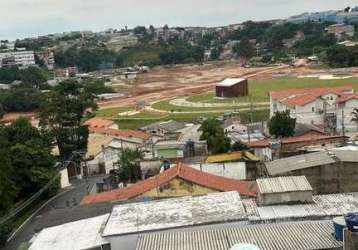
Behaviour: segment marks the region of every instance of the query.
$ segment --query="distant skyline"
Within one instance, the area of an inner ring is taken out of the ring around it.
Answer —
[[[248,20],[258,21],[284,18],[305,12],[309,12],[342,9],[348,6],[354,7],[358,5],[357,0],[220,0],[182,0],[178,1],[158,0],[53,0],[0,0],[0,7],[1,24],[0,29],[0,39],[6,39],[13,40],[17,38],[34,37],[41,35],[77,30],[84,30],[101,31],[109,28],[120,29],[127,26],[131,28],[140,25],[148,26],[152,24],[157,27],[167,24],[171,26],[219,26],[242,22]]]

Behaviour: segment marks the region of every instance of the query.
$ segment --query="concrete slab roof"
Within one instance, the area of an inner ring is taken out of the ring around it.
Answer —
[[[326,152],[317,152],[313,153],[305,154],[286,158],[264,163],[269,174],[273,176],[292,171],[323,165],[334,163],[336,161]]]
[[[276,250],[299,249],[334,249],[341,248],[343,243],[336,240],[332,234],[333,230],[333,224],[329,221],[309,221],[305,222],[296,222],[260,225],[254,225],[216,230],[204,231],[171,232],[165,233],[140,235],[136,250],[158,249],[165,250],[180,250],[184,249],[209,250],[225,250],[229,249],[234,245],[240,243],[248,243],[256,245],[262,250]]]
[[[237,192],[227,192],[223,193],[213,193],[205,196],[193,197],[186,197],[156,201],[119,205],[114,207],[103,233],[103,237],[118,235],[130,234],[189,226],[202,225],[214,223],[219,223],[231,221],[241,221],[246,219],[246,214],[240,196]]]
[[[217,86],[228,87],[232,86],[238,83],[245,81],[247,79],[241,78],[226,78],[226,79],[217,84]]]
[[[337,149],[332,151],[333,153],[340,161],[345,162],[353,162],[357,163],[358,161],[358,150],[354,149],[355,150],[343,150]]]
[[[259,193],[263,194],[280,193],[292,192],[307,191],[313,191],[312,187],[305,176],[288,176],[286,177],[266,178],[262,179],[258,179],[256,180],[258,187],[258,189]]]
[[[62,225],[43,229],[36,238],[34,238],[33,242],[28,250],[77,250],[88,249],[104,245],[109,243],[106,239],[101,237],[101,230],[110,215],[108,214],[103,215],[69,223],[63,224]]]

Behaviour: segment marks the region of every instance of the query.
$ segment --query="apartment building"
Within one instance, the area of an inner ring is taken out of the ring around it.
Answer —
[[[34,51],[9,51],[11,52],[0,53],[0,68],[3,67],[16,66],[21,67],[25,67],[25,68],[30,66],[35,65],[35,60]]]

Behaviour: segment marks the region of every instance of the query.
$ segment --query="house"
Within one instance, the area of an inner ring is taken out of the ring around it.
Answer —
[[[276,176],[299,176],[304,175],[312,186],[315,194],[354,192],[358,191],[358,185],[357,181],[358,175],[357,165],[358,161],[357,151],[349,150],[341,150],[338,148],[328,152],[317,152],[295,156],[293,157],[284,158],[270,162],[266,162],[265,165],[267,175],[275,177]]]
[[[289,110],[292,118],[295,118],[298,123],[317,125],[325,128],[325,130],[332,131],[342,131],[342,124],[338,118],[342,112],[342,107],[346,107],[343,111],[348,116],[353,110],[350,103],[355,103],[356,96],[352,87],[353,86],[342,86],[340,87],[327,87],[319,88],[293,89],[270,92],[270,117],[272,117],[276,112]],[[347,117],[347,127],[351,127],[352,121],[348,121]],[[348,105],[345,104],[348,100]]]
[[[106,202],[111,202],[135,199],[153,199],[188,196],[198,196],[216,192],[237,191],[243,196],[248,197],[252,197],[256,196],[256,186],[255,182],[235,180],[207,173],[193,168],[184,164],[180,163],[175,166],[165,171],[158,175],[142,181],[140,181],[127,187],[97,194],[89,195],[84,197],[81,202],[82,205]]]
[[[340,40],[343,36],[353,37],[354,35],[355,29],[354,25],[349,25],[342,23],[340,24],[334,24],[327,27],[326,29],[329,34],[333,34],[337,37],[336,38]]]
[[[163,121],[150,124],[141,128],[140,129],[140,130],[152,135],[153,136],[163,137],[166,139],[172,139],[177,140],[181,133],[181,131],[179,131],[187,127],[185,123],[179,122],[172,120],[168,120],[170,121]]]
[[[358,93],[354,93],[356,94],[352,94],[339,97],[336,101],[337,115],[337,126],[338,130],[342,131],[344,129],[345,131],[352,132],[358,132],[358,123],[352,120],[354,118],[353,115],[353,110],[358,107]]]
[[[243,165],[245,173],[245,179],[252,180],[256,179],[256,176],[258,176],[258,164],[260,159],[248,151],[236,151],[238,152],[233,152],[229,153],[214,155],[209,156],[206,160],[206,163],[210,163],[223,164],[223,166],[226,170],[227,165],[229,168],[231,164],[234,164],[238,168],[237,164],[240,163]]]
[[[109,166],[105,164],[104,155],[105,154],[104,149],[113,141],[113,137],[107,135],[96,133],[90,133],[88,139],[88,143],[86,157],[88,159],[87,163],[88,173],[89,175],[102,174],[108,174],[111,169],[110,166]]]
[[[227,78],[221,82],[216,85],[216,96],[219,97],[230,97],[228,98],[234,97],[247,96],[248,94],[248,81],[247,79],[239,78]]]
[[[338,135],[322,135],[314,133],[308,133],[300,136],[286,137],[279,139],[266,139],[247,143],[248,146],[253,150],[255,155],[263,161],[269,161],[280,158],[292,156],[303,153],[305,147],[314,146],[326,147],[330,145],[335,146],[341,146],[349,137]]]

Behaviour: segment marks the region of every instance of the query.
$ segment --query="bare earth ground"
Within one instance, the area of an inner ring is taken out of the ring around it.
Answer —
[[[123,92],[127,97],[115,100],[101,102],[97,103],[100,109],[133,105],[137,102],[142,100],[149,103],[167,98],[179,96],[186,96],[201,93],[212,89],[215,84],[227,77],[253,77],[262,74],[267,74],[271,75],[274,72],[278,72],[287,68],[287,65],[273,67],[255,68],[244,68],[233,62],[219,62],[201,65],[181,65],[166,67],[156,67],[150,72],[145,74],[139,75],[138,79],[129,87],[127,86]]]
[[[308,67],[293,68],[286,65],[256,68],[246,68],[240,67],[238,63],[231,61],[219,62],[212,62],[201,65],[191,65],[161,66],[154,68],[148,73],[142,74],[131,84],[128,84],[120,91],[125,94],[125,98],[111,100],[98,103],[99,109],[130,106],[134,105],[140,101],[144,101],[150,103],[164,99],[181,96],[188,96],[205,92],[213,89],[213,86],[223,79],[230,77],[261,78],[271,78],[275,76],[290,75],[327,74],[341,74],[345,72],[349,74],[358,74],[358,68],[342,69],[333,70],[329,69],[323,69]]]

